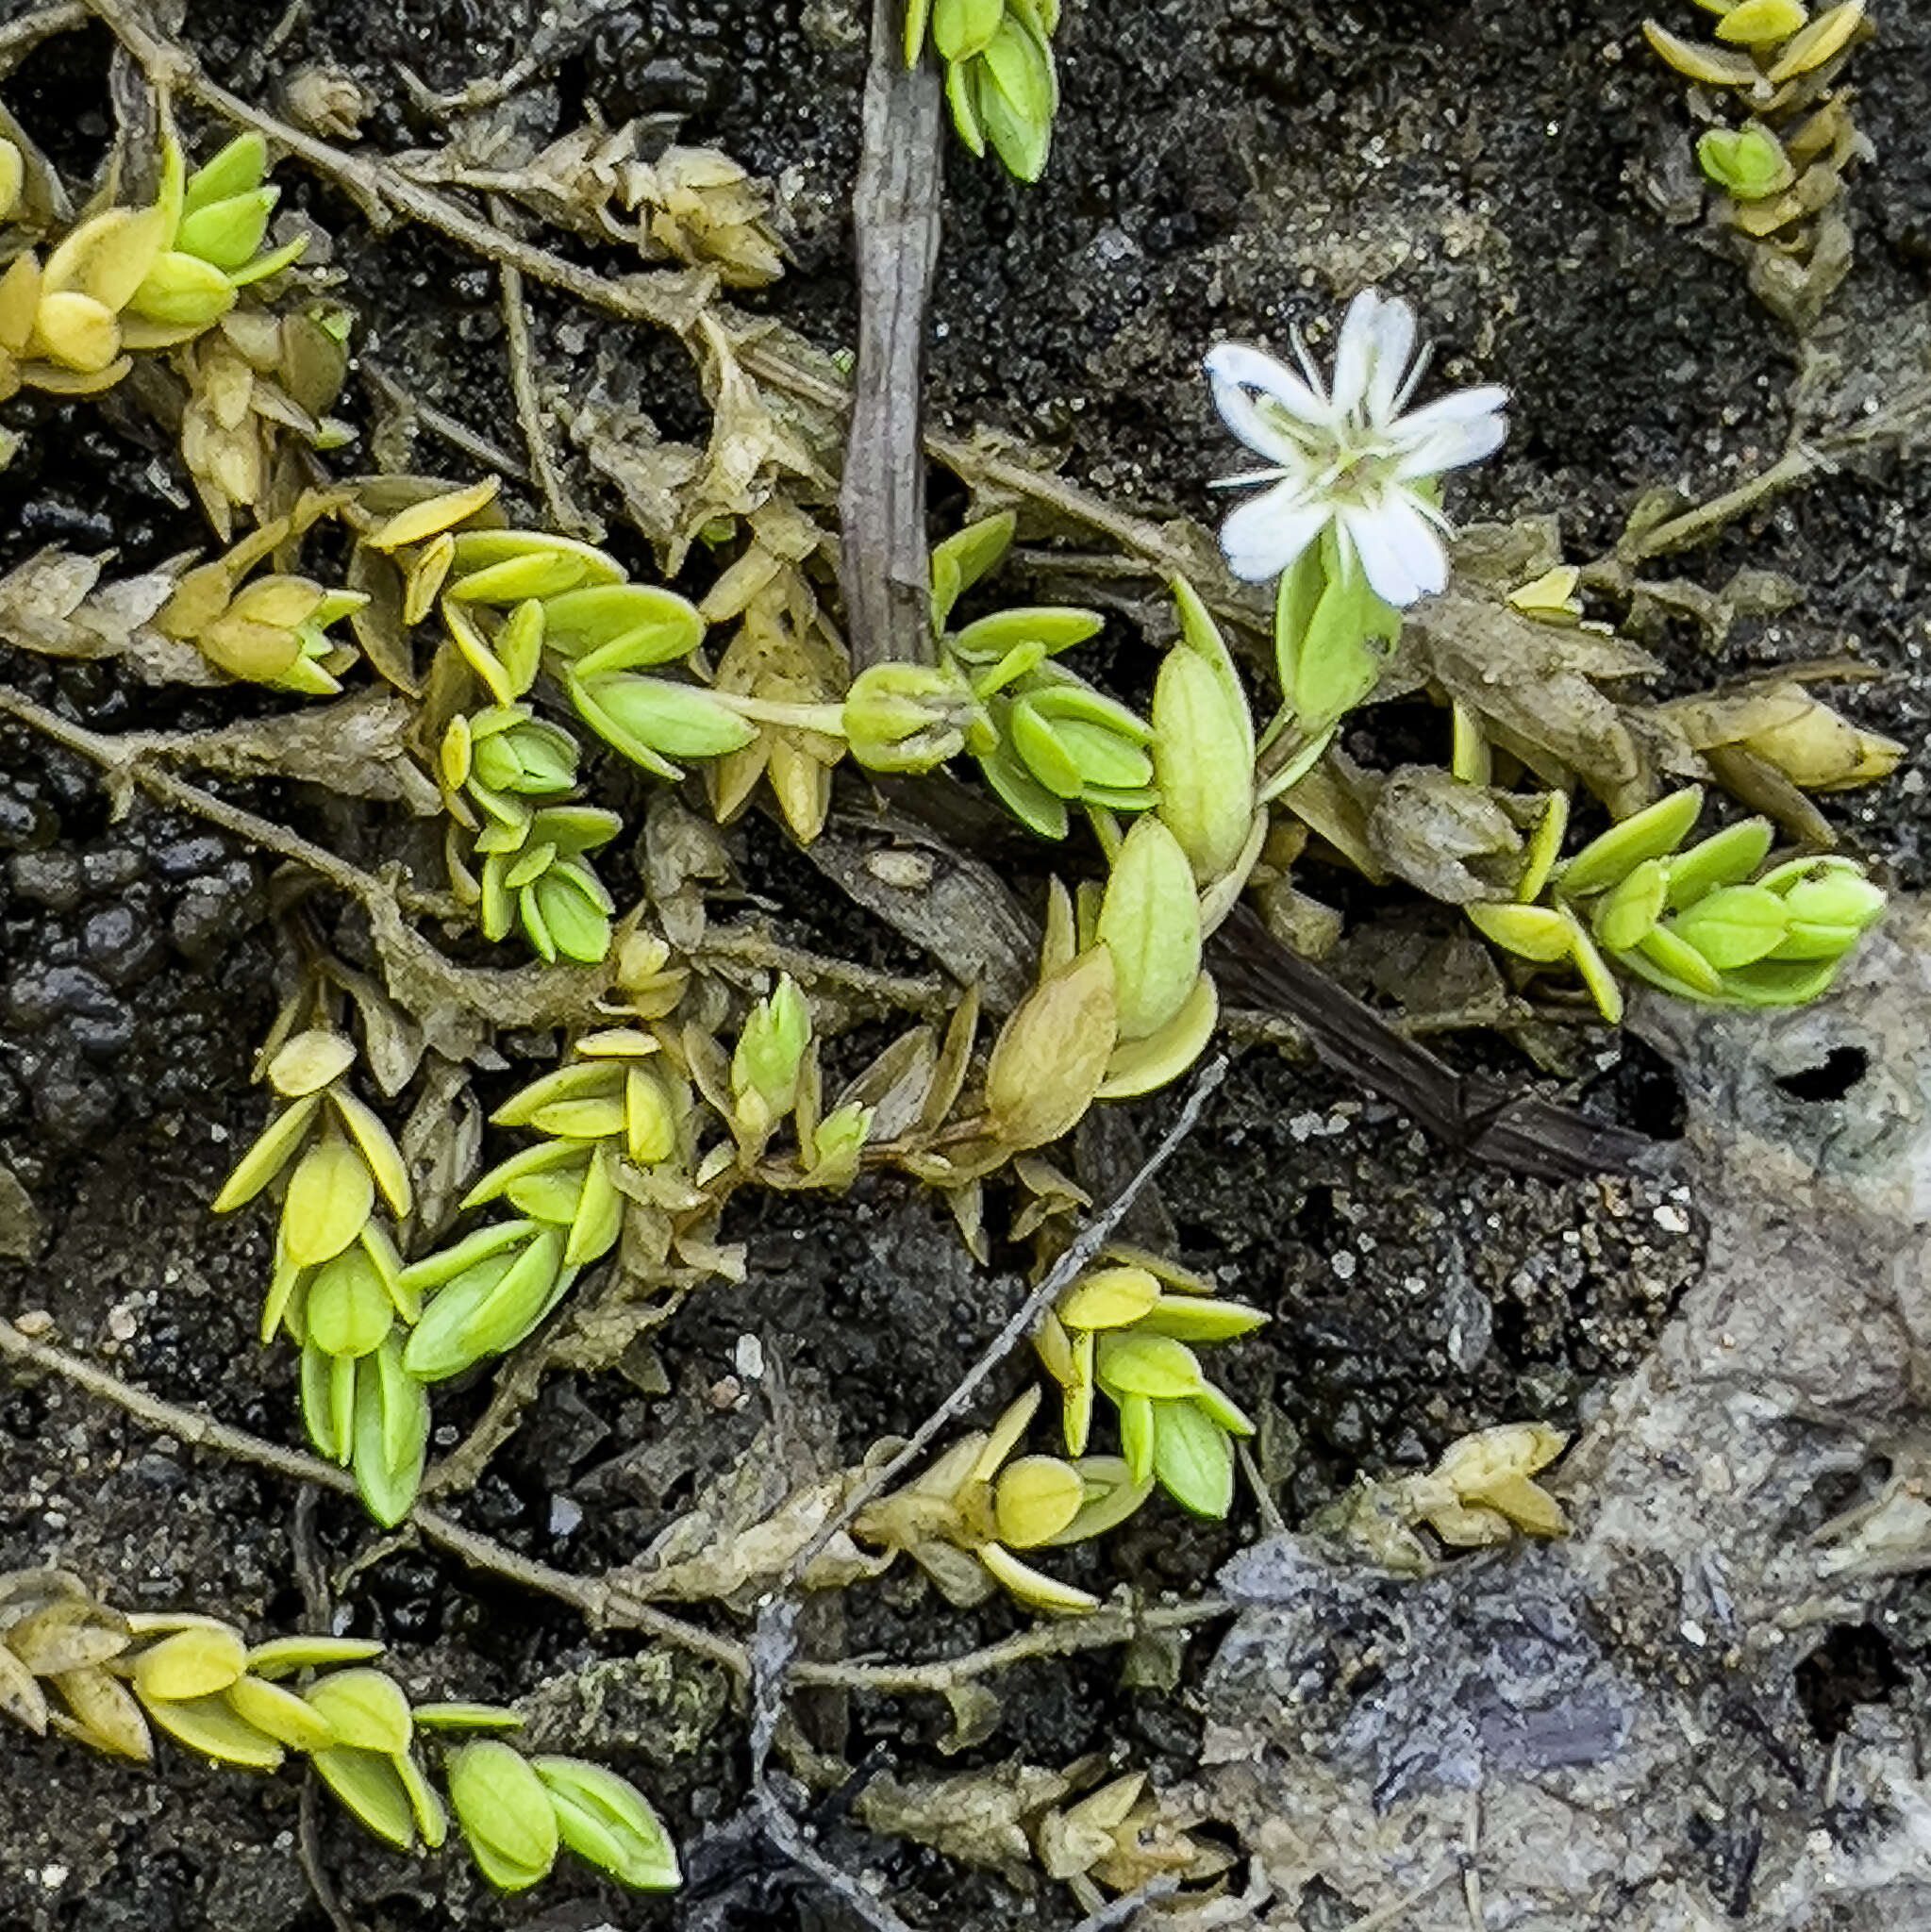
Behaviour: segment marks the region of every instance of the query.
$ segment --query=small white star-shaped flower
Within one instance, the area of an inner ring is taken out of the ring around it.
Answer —
[[[1449,526],[1426,488],[1435,477],[1492,454],[1507,435],[1507,389],[1487,387],[1457,391],[1412,412],[1403,413],[1428,358],[1414,356],[1416,319],[1407,303],[1367,289],[1351,303],[1340,331],[1330,389],[1297,339],[1294,346],[1306,377],[1256,347],[1235,342],[1216,344],[1204,363],[1219,411],[1233,435],[1270,464],[1266,469],[1225,480],[1228,485],[1272,485],[1230,513],[1223,526],[1221,542],[1234,575],[1252,582],[1277,577],[1332,526],[1345,569],[1357,559],[1377,597],[1402,608],[1446,587],[1449,564],[1440,533]]]

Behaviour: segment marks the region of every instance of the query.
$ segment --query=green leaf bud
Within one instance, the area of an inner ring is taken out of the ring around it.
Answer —
[[[1094,945],[1046,975],[1007,1021],[994,1045],[986,1075],[989,1127],[996,1138],[1017,1150],[1048,1144],[1072,1129],[1091,1104],[1118,1039],[1118,1000],[1115,966],[1108,947]]]
[[[1242,855],[1255,811],[1252,727],[1243,698],[1230,696],[1224,678],[1206,657],[1190,648],[1169,650],[1158,673],[1152,709],[1154,779],[1159,793],[1158,815],[1181,845],[1198,883],[1206,884],[1229,873]]]
[[[950,668],[891,662],[870,666],[855,679],[843,704],[842,727],[853,758],[869,770],[891,774],[927,772],[965,748],[968,732],[982,720],[979,704],[960,674]]]
[[[996,568],[1011,544],[1016,527],[1015,514],[1007,511],[971,524],[935,547],[932,558],[933,599],[933,626],[936,633],[943,631],[958,597]]]
[[[731,1062],[730,1081],[737,1124],[750,1136],[762,1137],[796,1105],[804,1057],[813,1039],[809,1005],[789,974],[781,975],[774,991],[755,1006],[742,1027]]]
[[[534,719],[521,721],[490,733],[482,728],[487,713],[471,722],[474,733],[473,770],[477,782],[495,791],[537,794],[566,791],[575,783],[577,748],[574,740],[558,726]]]
[[[457,1822],[483,1875],[501,1890],[519,1891],[540,1881],[553,1866],[560,1842],[558,1819],[546,1786],[522,1755],[495,1740],[482,1740],[451,1752],[447,1765],[447,1786]]]
[[[655,1810],[632,1784],[601,1766],[567,1757],[546,1756],[532,1759],[532,1767],[549,1794],[562,1842],[580,1857],[635,1890],[674,1890],[683,1882],[674,1845]]]
[[[1699,163],[1707,179],[1740,202],[1755,202],[1779,194],[1792,185],[1797,175],[1775,134],[1764,124],[1754,121],[1741,129],[1711,128],[1704,133],[1695,146]]]
[[[815,1186],[833,1189],[843,1187],[856,1177],[870,1131],[874,1109],[850,1101],[831,1111],[812,1131],[809,1172]]]

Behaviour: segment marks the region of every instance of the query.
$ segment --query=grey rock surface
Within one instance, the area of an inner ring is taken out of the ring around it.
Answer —
[[[1709,1261],[1644,1366],[1613,1388],[1556,1483],[1577,1526],[1570,1541],[1454,1562],[1418,1582],[1366,1569],[1307,1537],[1277,1536],[1229,1563],[1222,1585],[1243,1607],[1209,1674],[1204,1804],[1239,1829],[1259,1870],[1247,1923],[1304,1926],[1371,1923],[1423,1932],[1907,1932],[1931,1925],[1931,1780],[1924,1772],[1923,1689],[1893,1669],[1867,1701],[1822,1718],[1801,1696],[1801,1674],[1842,1650],[1884,1658],[1890,1586],[1931,1562],[1931,909],[1902,908],[1828,1003],[1789,1015],[1724,1014],[1655,1006],[1640,1023],[1679,1069],[1690,1105],[1685,1158],[1709,1221]]]

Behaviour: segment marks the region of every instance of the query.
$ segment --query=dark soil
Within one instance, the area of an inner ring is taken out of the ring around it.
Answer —
[[[1763,467],[1782,446],[1797,352],[1712,238],[1661,224],[1643,192],[1690,138],[1682,92],[1640,46],[1641,5],[1274,0],[1072,0],[1064,39],[1068,103],[1048,180],[1030,193],[953,154],[936,318],[934,402],[961,429],[984,421],[1064,449],[1068,473],[1149,513],[1213,514],[1205,480],[1236,466],[1194,372],[1210,340],[1319,332],[1367,280],[1407,294],[1439,338],[1439,378],[1508,382],[1516,427],[1506,453],[1451,499],[1467,515],[1556,511],[1576,558],[1605,549],[1639,491],[1664,481],[1706,496]],[[31,1265],[0,1264],[0,1311],[37,1312],[135,1382],[281,1441],[298,1441],[287,1359],[254,1345],[265,1228],[211,1223],[204,1207],[264,1111],[249,1061],[275,1007],[264,866],[228,841],[140,806],[115,825],[84,767],[0,728],[0,1158],[29,1189],[42,1223]],[[1474,1167],[1318,1070],[1249,1054],[1162,1190],[1183,1252],[1276,1319],[1232,1358],[1231,1387],[1263,1413],[1269,1473],[1296,1522],[1360,1474],[1422,1463],[1472,1426],[1531,1415],[1568,1424],[1641,1354],[1699,1259],[1695,1203],[1667,1179],[1551,1187]],[[751,1243],[752,1280],[700,1295],[625,1376],[558,1379],[459,1514],[512,1547],[576,1571],[624,1561],[750,1450],[773,1414],[770,1386],[721,1391],[741,1335],[757,1335],[793,1408],[842,1460],[924,1417],[1001,1322],[1017,1289],[974,1268],[930,1200],[883,1182],[834,1203],[767,1198],[726,1231]],[[542,117],[662,115],[782,181],[797,269],[764,302],[827,347],[850,340],[846,222],[864,54],[859,0],[654,0],[603,18],[539,87]],[[0,1926],[311,1932],[325,1924],[294,1858],[298,1785],[218,1774],[170,1751],[151,1777],[54,1742],[10,1742],[0,1786]],[[301,1621],[287,1488],[142,1431],[58,1384],[0,1382],[0,1567],[59,1562],[128,1607],[199,1607],[266,1631]],[[484,1587],[454,1561],[411,1546],[375,1555],[341,1595],[348,1628],[384,1638],[418,1693],[506,1699],[619,1658],[600,1727],[571,1739],[646,1783],[687,1848],[743,1800],[742,1724],[708,1669],[592,1636],[558,1606]],[[1689,634],[1663,645],[1684,684],[1854,646],[1892,676],[1846,704],[1915,746],[1931,731],[1931,473],[1900,467],[1823,481],[1678,566],[1713,586],[1744,562],[1787,571],[1806,591],[1794,613],[1740,629],[1715,659]],[[396,65],[442,89],[502,68],[541,25],[535,0],[312,0],[269,57],[255,0],[191,0],[185,34],[218,75],[257,95],[312,59],[346,66],[377,102],[365,131],[385,148],[431,140]],[[387,1932],[455,1926],[852,1924],[793,1874],[728,1845],[705,1852],[683,1902],[639,1902],[562,1873],[532,1903],[497,1900],[461,1861],[390,1858],[325,1809],[323,1857],[359,1924]],[[372,240],[348,206],[287,166],[291,200],[326,225],[380,360],[503,447],[516,448],[491,275],[420,232]],[[1821,344],[1852,359],[1887,330],[1924,333],[1931,239],[1931,21],[1896,3],[1858,64],[1859,116],[1880,153],[1853,192],[1859,260]],[[201,540],[153,468],[156,437],[118,409],[12,406],[28,445],[0,482],[0,565],[51,540],[145,562]],[[1039,1665],[997,1681],[1005,1721],[977,1757],[1053,1763],[1112,1746],[1161,1776],[1190,1767],[1198,1739],[1188,1693],[1122,1689],[1114,1658]],[[877,1874],[914,1924],[1070,1925],[1074,1908],[856,1831],[836,1797],[817,1813],[829,1855]],[[63,164],[85,173],[106,142],[105,36],[91,30],[43,46],[0,92]],[[544,358],[583,378],[621,358],[667,435],[698,428],[697,397],[676,350],[536,298]],[[923,1658],[1018,1626],[1003,1605],[962,1618],[899,1576],[842,1602],[841,1652]],[[1091,1585],[1196,1591],[1254,1525],[1193,1526],[1164,1509],[1066,1568]],[[223,716],[258,694],[160,698],[97,671],[51,672],[0,650],[0,676],[102,729]],[[815,1742],[858,1766],[941,1774],[942,1708],[860,1700],[807,1713]],[[1906,886],[1923,886],[1929,808],[1922,757],[1888,787],[1830,807],[1856,844]],[[1656,1065],[1608,1039],[1588,1069],[1595,1106],[1655,1128]],[[753,858],[789,885],[788,917],[849,947],[850,908],[815,901],[811,874]],[[325,1498],[317,1536],[332,1566],[373,1547],[367,1521]],[[258,790],[254,807],[348,838],[363,828]],[[1452,1048],[1532,1078],[1491,1042]]]

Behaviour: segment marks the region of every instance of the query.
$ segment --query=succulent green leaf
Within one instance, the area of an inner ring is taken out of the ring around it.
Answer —
[[[345,1808],[375,1835],[401,1850],[412,1850],[416,1841],[416,1820],[408,1790],[398,1774],[391,1755],[363,1748],[340,1745],[311,1754],[310,1763]]]
[[[1125,1041],[1147,1038],[1175,1018],[1192,992],[1201,968],[1201,927],[1193,874],[1187,855],[1172,831],[1157,817],[1142,817],[1131,828],[1112,867],[1095,930],[1112,956],[1116,979],[1118,1033]]]
[[[1596,941],[1612,952],[1625,951],[1639,944],[1664,912],[1667,896],[1667,875],[1664,860],[1644,860],[1598,901],[1590,917]]]
[[[238,1164],[210,1207],[213,1213],[228,1213],[245,1205],[272,1181],[294,1153],[322,1107],[320,1091],[306,1093],[276,1114]]]
[[[408,1700],[397,1683],[384,1672],[364,1666],[350,1666],[321,1676],[303,1692],[308,1702],[330,1724],[341,1744],[391,1757],[408,1749],[413,1726]]]
[[[1244,850],[1255,809],[1252,725],[1243,697],[1230,697],[1225,678],[1206,655],[1189,647],[1168,651],[1157,676],[1152,709],[1154,779],[1159,794],[1158,815],[1180,843],[1198,883],[1207,884],[1230,871]]]
[[[321,1267],[310,1283],[304,1310],[308,1343],[331,1356],[359,1357],[378,1349],[393,1324],[395,1310],[386,1285],[364,1248],[358,1241]]]
[[[1233,1500],[1234,1458],[1231,1441],[1224,1430],[1193,1401],[1155,1403],[1154,1469],[1161,1485],[1181,1507],[1201,1517],[1224,1518]]]
[[[208,207],[259,188],[267,169],[266,141],[258,133],[244,133],[234,138],[205,163],[188,175],[180,205],[183,222]]]
[[[741,748],[757,738],[757,727],[702,688],[639,674],[620,673],[593,678],[567,680],[572,699],[586,721],[602,733],[604,720],[615,726],[617,749],[634,743],[644,747],[660,759],[718,758]]]
[[[1590,896],[1615,886],[1639,864],[1674,853],[1694,825],[1703,807],[1703,788],[1694,785],[1677,791],[1624,820],[1585,846],[1556,875],[1559,890],[1569,897]]]
[[[1744,882],[1756,872],[1767,857],[1774,841],[1774,830],[1769,819],[1756,818],[1728,826],[1668,859],[1667,907],[1678,912],[1717,888]]]
[[[957,61],[982,52],[1004,20],[1006,11],[1005,0],[933,0],[931,14],[931,37],[935,51],[943,60]]]
[[[352,1460],[359,1493],[372,1517],[385,1527],[393,1527],[405,1519],[413,1506],[426,1457],[431,1420],[428,1400],[422,1385],[403,1369],[401,1338],[391,1335],[375,1355],[365,1357],[358,1366]]]
[[[999,565],[1010,546],[1016,527],[1016,517],[1009,511],[974,522],[937,545],[933,554],[935,632],[943,632],[957,600]]]
[[[1785,936],[1788,918],[1783,899],[1763,886],[1745,885],[1722,888],[1705,896],[1670,921],[1672,934],[1700,954],[1718,972],[1751,964],[1773,952]]]
[[[1174,1339],[1136,1330],[1102,1332],[1097,1341],[1096,1373],[1099,1387],[1116,1398],[1140,1394],[1156,1401],[1179,1400],[1196,1395],[1205,1384],[1197,1359],[1190,1347]]]
[[[446,1776],[451,1804],[459,1828],[485,1876],[501,1890],[521,1890],[548,1874],[559,1847],[559,1828],[548,1790],[525,1758],[505,1743],[486,1739],[459,1747],[448,1755]]]
[[[281,1233],[287,1257],[297,1266],[312,1266],[330,1259],[354,1241],[374,1208],[375,1179],[359,1150],[347,1140],[332,1132],[307,1151],[293,1170],[282,1208]]]

